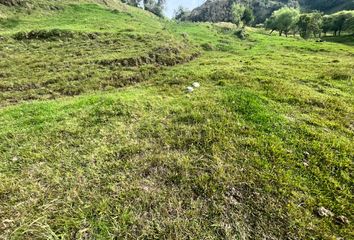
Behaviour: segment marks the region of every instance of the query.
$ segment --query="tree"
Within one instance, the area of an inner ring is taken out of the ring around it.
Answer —
[[[352,25],[350,24],[351,20],[354,16],[354,11],[342,11],[332,15],[333,19],[333,27],[334,35],[336,36],[338,32],[339,37],[344,29],[344,31],[346,30],[350,31],[350,29],[349,29]]]
[[[311,22],[310,29],[315,37],[321,37],[322,30],[323,26],[323,15],[319,12],[315,12],[311,13]]]
[[[287,7],[284,7],[274,12],[273,13],[271,17],[266,21],[266,27],[267,29],[271,29],[271,33],[272,32],[276,30],[279,31],[279,32],[280,37],[283,33],[287,36],[288,36],[289,32],[293,30],[294,31],[296,27],[296,24],[298,20],[299,16],[300,13],[298,9],[291,8]]]
[[[175,20],[184,21],[188,20],[188,18],[191,12],[187,9],[183,8],[185,7],[179,6],[177,10],[176,10],[174,14],[174,18]]]
[[[241,4],[234,3],[232,6],[232,22],[237,25],[240,26],[242,23],[243,27],[245,25],[249,25],[254,21],[254,17],[253,10],[248,6]]]
[[[323,23],[322,30],[325,36],[329,31],[334,31],[335,27],[334,29],[334,17],[331,15],[325,15],[323,18]]]
[[[318,33],[319,37],[322,31],[323,21],[323,19],[322,14],[318,12],[314,12],[312,13],[302,14],[299,19],[298,23],[297,24],[299,31],[301,37],[306,39],[310,37],[312,33],[315,37],[316,37]]]
[[[277,31],[277,26],[276,22],[277,22],[276,18],[273,14],[271,17],[267,19],[265,23],[265,27],[266,29],[270,29],[271,30],[270,34],[272,34],[276,29]]]
[[[245,6],[243,5],[234,3],[232,6],[232,22],[238,26],[240,26],[242,22],[242,18],[244,14],[245,8]]]
[[[245,25],[251,25],[255,18],[253,12],[253,11],[250,7],[246,7],[243,13],[243,17],[242,15],[241,20]]]
[[[344,25],[344,30],[350,33],[354,33],[354,14],[353,12],[352,16],[347,19]]]

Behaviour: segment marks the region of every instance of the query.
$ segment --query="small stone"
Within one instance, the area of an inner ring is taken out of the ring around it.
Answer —
[[[13,162],[17,162],[19,160],[17,156],[13,157],[12,160]]]
[[[303,165],[306,167],[310,166],[309,165],[309,163],[307,162],[303,162]]]
[[[188,93],[192,93],[194,90],[194,88],[190,86],[186,88],[186,90]]]
[[[191,85],[195,88],[199,88],[200,87],[200,83],[196,82],[195,82]]]
[[[339,216],[337,217],[336,218],[337,222],[344,225],[348,225],[349,223],[349,221],[347,217],[343,216]]]
[[[333,217],[334,215],[331,211],[323,207],[319,207],[317,212],[320,217]]]

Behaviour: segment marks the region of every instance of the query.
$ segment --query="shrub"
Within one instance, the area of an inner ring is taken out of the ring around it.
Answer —
[[[331,79],[336,80],[343,80],[345,81],[350,80],[352,79],[352,75],[351,75],[347,73],[337,72],[333,72],[331,75]]]
[[[74,33],[70,31],[66,30],[56,29],[52,29],[54,30],[35,30],[28,32],[19,32],[17,33],[12,37],[16,40],[29,40],[33,39],[44,40],[48,40],[65,39],[72,38],[74,37]]]
[[[239,29],[235,31],[234,35],[243,40],[247,38],[248,36],[248,35],[245,29],[243,28],[241,29]]]
[[[220,22],[218,23],[214,23],[213,25],[217,27],[220,30],[224,32],[229,32],[237,29],[237,25],[232,23],[224,22]]]
[[[202,49],[206,51],[210,51],[214,50],[213,44],[212,46],[210,43],[204,43],[202,44],[201,45]]]

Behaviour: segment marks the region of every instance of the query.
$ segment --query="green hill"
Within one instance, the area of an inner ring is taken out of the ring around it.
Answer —
[[[350,239],[354,237],[353,220],[354,125],[353,64],[354,52],[352,36],[328,38],[327,42],[272,36],[260,29],[248,28],[249,35],[244,41],[236,37],[231,25],[200,23],[181,23],[160,19],[149,13],[114,1],[43,1],[15,4],[0,4],[0,171],[0,239],[341,239]],[[186,88],[196,82],[202,86],[187,94]]]

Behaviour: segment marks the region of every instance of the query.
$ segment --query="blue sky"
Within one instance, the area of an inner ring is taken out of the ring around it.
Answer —
[[[188,8],[188,9],[192,9],[200,5],[205,1],[203,0],[180,0],[178,1],[174,0],[167,0],[167,3],[166,14],[168,17],[172,17],[174,13],[174,10],[181,6]]]

